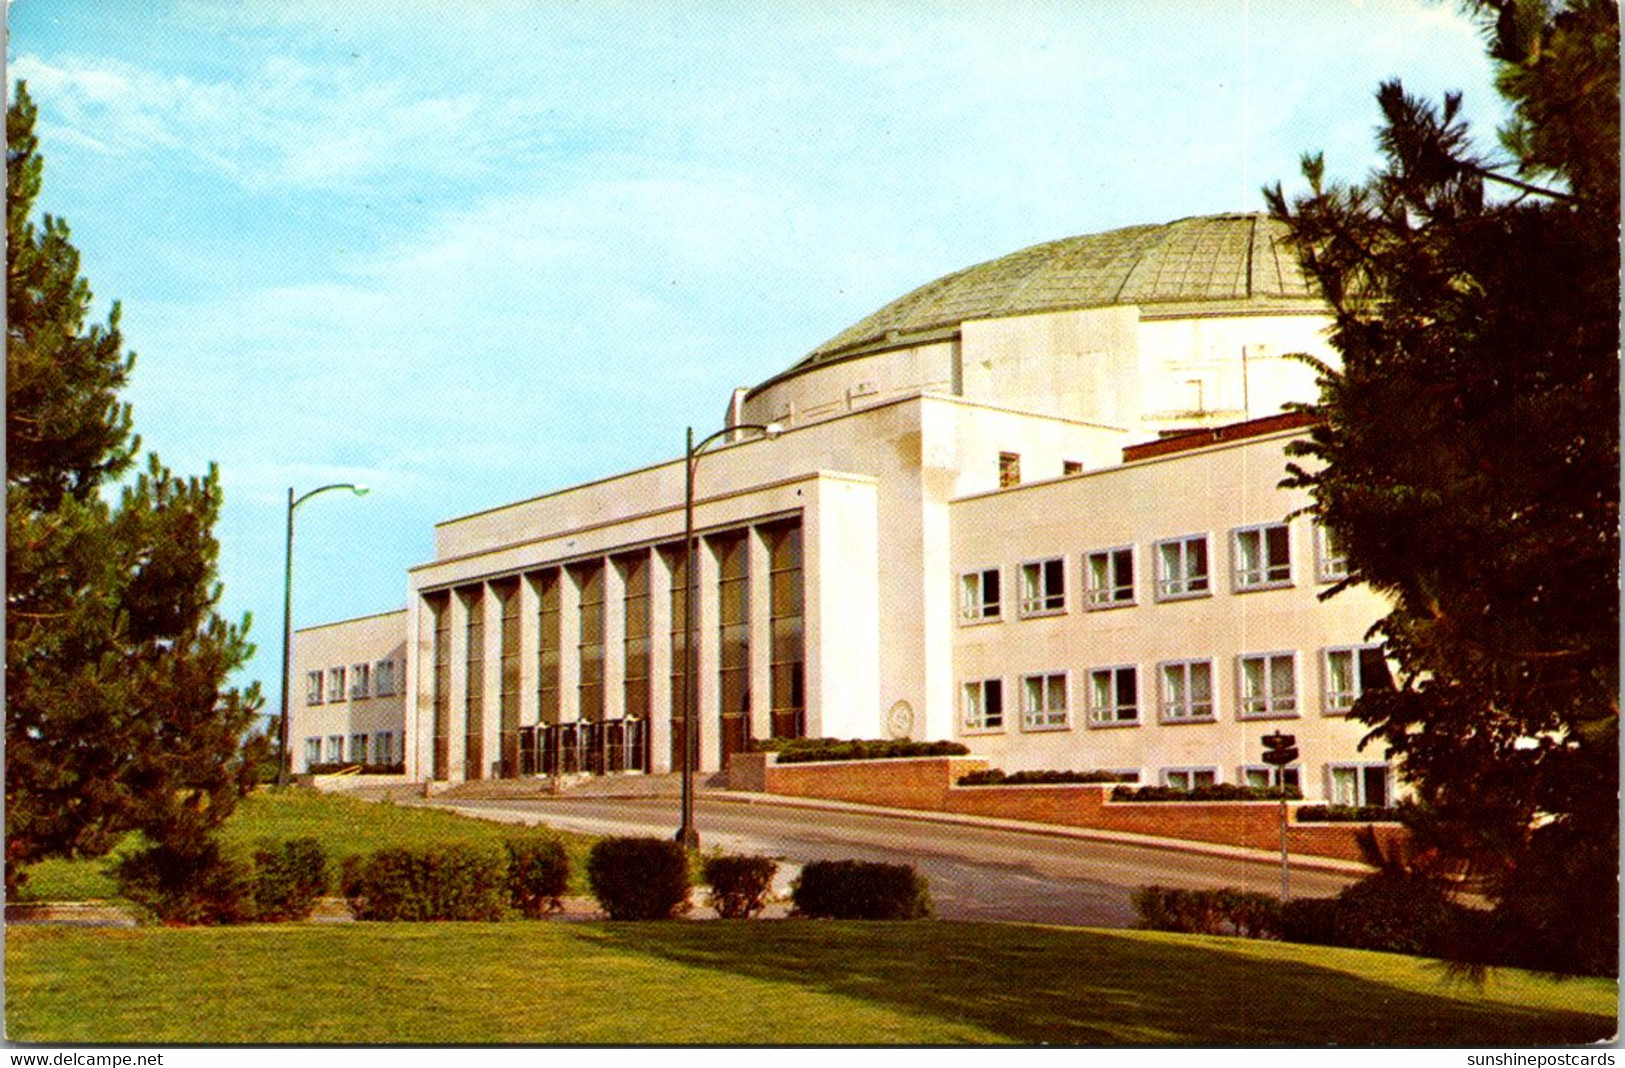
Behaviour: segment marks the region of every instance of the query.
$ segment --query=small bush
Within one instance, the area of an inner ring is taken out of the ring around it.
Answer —
[[[504,843],[508,854],[508,887],[510,904],[525,916],[534,918],[561,910],[569,881],[569,860],[563,843],[551,834],[507,838]]]
[[[1336,945],[1338,902],[1336,898],[1295,898],[1288,901],[1282,911],[1282,937],[1284,941],[1316,945]]]
[[[809,862],[793,885],[792,894],[796,912],[804,916],[850,919],[901,920],[930,917],[931,905],[928,884],[911,865],[898,865],[850,860]]]
[[[719,855],[707,858],[703,866],[703,878],[709,887],[708,902],[722,918],[749,918],[762,911],[765,906],[778,865],[768,857]]]
[[[261,921],[275,922],[301,920],[309,916],[318,898],[326,891],[328,883],[327,857],[319,841],[309,836],[276,843],[264,843],[254,852],[254,899],[257,916]]]
[[[507,893],[507,871],[503,856],[490,849],[464,844],[423,847],[397,847],[380,850],[359,863],[345,866],[345,893],[357,919],[395,921],[463,920],[489,921],[502,918]]]
[[[1186,790],[1162,786],[1117,786],[1112,792],[1112,800],[1147,802],[1236,801],[1279,800],[1282,792],[1276,787],[1256,787],[1237,784],[1219,783]],[[1301,789],[1288,785],[1286,789],[1286,799],[1291,800],[1302,799]]]
[[[255,916],[253,872],[249,863],[239,854],[222,849],[218,843],[208,840],[192,848],[158,845],[127,855],[114,866],[114,877],[121,895],[148,909],[162,921],[175,924],[225,924],[251,921]]]
[[[1156,886],[1144,886],[1133,893],[1132,900],[1140,918],[1136,926],[1142,929],[1263,938],[1279,937],[1282,926],[1282,906],[1278,899],[1268,894],[1231,888],[1212,890],[1197,890]]]
[[[806,762],[883,759],[907,757],[966,755],[969,751],[963,744],[948,741],[926,742],[907,740],[876,740],[804,739],[773,739],[759,740],[752,743],[753,750],[775,752],[779,764]]]
[[[589,853],[587,873],[592,893],[603,910],[614,920],[639,920],[668,919],[689,907],[690,877],[687,854],[680,844],[671,840],[648,837],[609,837],[596,842]]]
[[[1475,932],[1486,933],[1490,930],[1480,919],[1482,914],[1452,901],[1438,884],[1425,878],[1380,872],[1346,888],[1335,898],[1291,900],[1284,911],[1282,937],[1289,941],[1437,957],[1445,955]]]
[[[1402,819],[1400,809],[1381,806],[1316,805],[1304,805],[1296,810],[1296,819],[1300,822],[1398,822]]]
[[[999,769],[989,769],[967,773],[957,780],[957,784],[963,786],[1037,784],[1098,784],[1121,783],[1125,781],[1125,773],[1105,771],[1094,771],[1032,770],[1007,773]]]

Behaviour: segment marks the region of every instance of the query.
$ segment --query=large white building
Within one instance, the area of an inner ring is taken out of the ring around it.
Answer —
[[[1200,217],[1050,242],[954,273],[897,299],[758,386],[733,392],[722,427],[779,424],[775,437],[744,428],[707,450],[697,468],[696,685],[701,767],[714,770],[755,737],[790,736],[956,738],[1003,769],[1115,770],[1178,786],[1257,779],[1262,735],[1278,728],[1297,736],[1305,796],[1377,804],[1391,798],[1391,774],[1344,714],[1361,687],[1387,683],[1387,664],[1363,639],[1385,604],[1364,589],[1317,599],[1343,573],[1339,553],[1299,510],[1307,499],[1283,488],[1284,448],[1306,425],[1282,405],[1316,398],[1314,374],[1293,352],[1336,362],[1325,338],[1331,315],[1307,283],[1277,224],[1257,214]],[[299,631],[295,669],[323,704],[294,702],[290,725],[296,770],[387,733],[408,778],[454,780],[566,771],[670,770],[682,743],[684,458],[675,460],[439,523],[434,558],[411,570],[405,612]],[[400,700],[357,690],[355,667],[393,660]],[[331,688],[334,668],[348,668],[351,685]]]

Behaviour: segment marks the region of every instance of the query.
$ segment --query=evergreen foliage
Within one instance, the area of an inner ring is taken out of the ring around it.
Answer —
[[[231,626],[216,615],[218,546],[212,533],[222,497],[215,468],[202,477],[178,478],[153,455],[132,482],[118,483],[135,465],[139,445],[128,405],[117,400],[135,362],[124,350],[116,305],[105,325],[86,325],[92,297],[66,224],[50,215],[31,221],[44,167],[33,130],[38,109],[20,82],[7,114],[7,337],[6,886],[15,891],[27,865],[45,857],[101,856],[131,828],[190,862],[205,855],[206,837],[229,813],[237,795],[235,756],[260,700],[257,683],[240,692],[224,682],[251,654],[246,622]]]
[[[1402,670],[1399,689],[1362,695],[1353,713],[1394,756],[1422,802],[1409,821],[1428,844],[1487,878],[1499,911],[1521,935],[1520,964],[1563,971],[1613,971],[1617,965],[1619,473],[1619,41],[1617,5],[1607,0],[1479,0],[1464,5],[1483,29],[1512,118],[1501,132],[1502,159],[1477,154],[1454,93],[1437,106],[1406,94],[1399,80],[1380,87],[1382,169],[1362,185],[1329,183],[1319,155],[1303,161],[1309,192],[1289,202],[1279,186],[1264,192],[1335,311],[1340,370],[1321,365],[1320,423],[1293,452],[1286,485],[1308,489],[1315,517],[1338,537],[1351,563],[1350,579],[1388,595],[1394,609],[1373,628]]]

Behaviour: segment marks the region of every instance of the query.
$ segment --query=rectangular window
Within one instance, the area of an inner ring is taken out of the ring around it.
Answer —
[[[1212,669],[1210,660],[1165,662],[1160,665],[1161,693],[1161,718],[1163,722],[1208,721],[1214,719],[1214,705],[1212,695]]]
[[[1086,558],[1087,603],[1090,609],[1102,609],[1135,604],[1133,547],[1125,546],[1090,553]]]
[[[750,584],[749,551],[746,531],[715,535],[710,541],[716,556],[717,572],[716,590],[718,618],[717,638],[718,658],[717,683],[722,725],[722,744],[724,755],[744,750],[749,734],[749,715],[752,700],[750,672]]]
[[[1318,581],[1325,583],[1338,582],[1349,577],[1349,563],[1345,548],[1333,530],[1317,523],[1314,528],[1316,541],[1316,568]]]
[[[503,777],[519,776],[519,734],[521,674],[520,623],[521,613],[520,578],[516,577],[493,583],[491,588],[498,601],[499,620],[498,641],[498,757]]]
[[[364,764],[368,763],[368,746],[369,736],[365,734],[353,734],[350,738],[350,749],[351,761],[355,763]]]
[[[433,667],[432,682],[433,732],[431,773],[433,780],[444,781],[449,777],[449,744],[451,717],[450,691],[452,666],[451,659],[451,627],[450,594],[442,591],[425,598],[433,620]]]
[[[1190,535],[1155,543],[1155,552],[1158,599],[1163,600],[1209,595],[1208,540],[1206,535]]]
[[[1003,730],[1002,701],[1002,679],[989,679],[964,684],[963,692],[962,723],[967,732]]]
[[[1052,673],[1026,676],[1022,679],[1022,730],[1042,730],[1063,729],[1068,726],[1067,690],[1066,673]]]
[[[485,603],[483,586],[472,586],[459,591],[457,595],[465,606],[465,652],[464,671],[465,685],[463,717],[464,745],[464,778],[469,781],[480,780],[485,774],[484,739],[485,707]]]
[[[351,666],[351,677],[349,693],[352,699],[364,699],[369,697],[371,692],[370,663],[362,663]]]
[[[1378,806],[1389,807],[1392,803],[1392,794],[1389,783],[1389,767],[1385,764],[1328,765],[1328,798],[1331,804],[1354,806]]]
[[[1240,782],[1244,785],[1257,788],[1272,788],[1276,786],[1276,767],[1269,765],[1247,765],[1240,769]],[[1286,786],[1301,789],[1300,769],[1297,765],[1284,768]]]
[[[1171,788],[1188,792],[1199,787],[1216,785],[1217,781],[1217,769],[1209,767],[1203,768],[1166,768],[1161,771],[1162,785]]]
[[[961,575],[961,623],[974,623],[999,619],[1001,612],[1000,571],[992,568]]]
[[[578,664],[579,668],[578,691],[578,711],[580,721],[595,722],[603,719],[605,703],[605,653],[604,649],[605,579],[602,562],[596,562],[569,569],[578,591]]]
[[[616,563],[622,577],[623,599],[623,716],[647,720],[651,699],[650,665],[652,641],[650,631],[650,560],[647,552],[618,558]]]
[[[1244,655],[1238,658],[1240,699],[1239,716],[1262,718],[1296,716],[1295,654],[1290,653]]]
[[[308,705],[318,705],[323,703],[323,683],[324,675],[321,670],[315,670],[307,673],[307,689],[306,700]]]
[[[1021,616],[1033,616],[1065,611],[1064,559],[1056,558],[1048,560],[1023,564],[1021,568],[1020,611]]]
[[[328,683],[326,701],[331,702],[342,702],[345,698],[345,691],[346,669],[342,667],[333,667],[328,669]]]
[[[322,762],[322,739],[318,737],[306,737],[305,742],[305,761],[307,770],[312,766]]]
[[[1084,470],[1084,465],[1081,461],[1069,460],[1062,460],[1063,476],[1069,476],[1082,474]]]
[[[538,639],[537,680],[539,719],[544,726],[557,724],[560,719],[561,605],[560,572],[556,568],[529,576],[536,591]]]
[[[329,763],[344,763],[344,744],[345,740],[343,735],[333,735],[328,737],[327,750]]]
[[[1137,668],[1133,666],[1117,666],[1091,670],[1090,677],[1089,713],[1091,724],[1104,726],[1138,723],[1138,697]]]
[[[1020,455],[1012,452],[1000,452],[999,457],[999,486],[1003,488],[1017,485],[1021,483]]]
[[[804,581],[802,524],[799,518],[762,528],[767,545],[770,574],[770,703],[773,737],[803,737],[806,731]]]
[[[373,671],[374,695],[378,697],[393,696],[396,692],[396,663],[393,659],[377,660]]]
[[[1241,591],[1274,588],[1290,585],[1291,579],[1289,527],[1284,523],[1276,523],[1233,531],[1232,550],[1234,590]]]
[[[1324,712],[1329,715],[1341,715],[1349,712],[1361,694],[1368,690],[1393,689],[1393,680],[1380,644],[1328,649],[1324,653]]]
[[[396,756],[394,750],[394,732],[380,732],[374,736],[374,758],[377,763],[384,765],[389,765],[396,762]]]

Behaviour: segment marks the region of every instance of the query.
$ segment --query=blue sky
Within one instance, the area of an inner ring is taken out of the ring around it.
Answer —
[[[181,473],[220,463],[227,499],[218,532],[226,615],[252,614],[259,653],[247,671],[276,703],[285,493],[339,480],[369,483],[371,496],[326,495],[300,508],[295,617],[299,626],[401,607],[410,566],[429,560],[434,522],[676,456],[690,423],[703,434],[720,425],[729,390],[767,378],[866,313],[935,276],[1045,240],[1210,212],[1260,209],[1263,183],[1297,185],[1300,154],[1324,149],[1332,175],[1357,179],[1374,166],[1375,86],[1394,74],[1425,95],[1459,87],[1486,146],[1502,114],[1479,38],[1451,4],[1396,0],[1111,2],[561,2],[11,0],[7,65],[37,99],[46,172],[41,208],[69,220],[100,309],[121,300],[126,341],[140,356],[128,398],[145,445]]]

